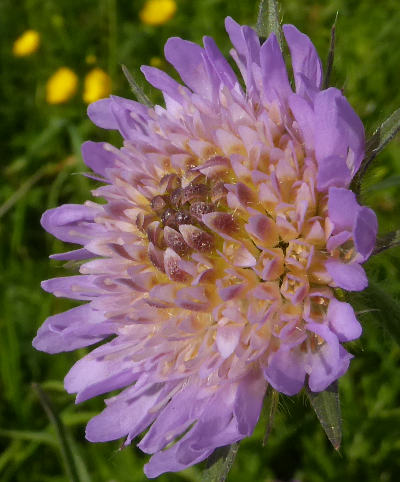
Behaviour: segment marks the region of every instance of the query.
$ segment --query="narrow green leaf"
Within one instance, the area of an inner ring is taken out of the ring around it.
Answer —
[[[366,140],[365,151],[365,158],[369,158],[373,153],[375,149],[379,146],[380,140],[380,128],[379,128]]]
[[[28,147],[26,156],[27,155],[28,159],[38,153],[41,149],[49,144],[52,139],[53,139],[60,133],[67,123],[67,120],[64,118],[51,118],[48,125],[36,138],[32,144]]]
[[[23,155],[15,159],[3,168],[6,176],[10,176],[15,175],[25,169],[31,162],[34,157],[41,157],[43,149],[48,147],[57,137],[63,130],[67,124],[67,120],[63,118],[51,118],[47,127],[34,137],[31,142],[27,142],[26,149]]]
[[[262,39],[266,39],[268,36],[270,32],[268,24],[268,0],[260,0],[258,11],[256,29],[258,36]]]
[[[41,166],[34,174],[26,179],[19,187],[4,203],[0,205],[0,218],[6,214],[15,204],[29,192],[31,188],[45,176],[48,174],[50,164],[46,164]]]
[[[3,470],[9,465],[10,465],[15,458],[21,450],[23,445],[22,444],[21,440],[13,439],[8,445],[0,454],[0,474],[2,475]]]
[[[378,254],[383,251],[387,249],[400,246],[400,230],[396,230],[385,235],[377,238],[375,249],[374,248],[373,255],[374,255]]]
[[[143,90],[134,79],[132,75],[124,64],[122,64],[121,67],[124,74],[128,82],[133,93],[139,102],[149,107],[153,107],[152,103],[149,98],[144,92]]]
[[[375,158],[397,134],[400,130],[400,109],[398,109],[389,116],[366,142],[366,154],[359,170],[353,180],[352,184],[352,188],[357,194],[360,192],[361,182],[364,175]]]
[[[48,380],[41,383],[41,385],[42,389],[46,391],[54,391],[60,393],[65,393],[65,390],[63,382],[58,380]]]
[[[4,482],[11,481],[18,479],[18,474],[21,474],[21,469],[23,465],[25,468],[22,473],[26,474],[26,467],[30,465],[28,461],[33,455],[40,447],[40,444],[33,442],[28,443],[24,443],[20,448],[14,455],[8,466],[1,475]]]
[[[352,293],[351,298],[357,309],[364,309],[372,314],[374,318],[384,326],[398,344],[400,345],[400,303],[389,293],[376,282],[370,279],[369,280],[369,285],[364,291]]]
[[[340,447],[342,434],[341,425],[341,415],[339,395],[337,382],[334,382],[324,391],[316,393],[309,390],[307,392],[308,397],[313,408],[328,438],[337,451]]]
[[[327,89],[329,87],[330,83],[330,78],[332,71],[334,59],[335,45],[336,25],[338,16],[338,12],[337,11],[336,16],[334,22],[331,28],[330,46],[329,48],[326,67],[325,72],[323,83],[323,89]]]
[[[270,386],[272,385],[268,385],[263,407],[264,416],[266,416],[267,420],[263,441],[263,445],[266,445],[268,439],[272,429],[279,400],[279,393]]]
[[[257,22],[256,29],[258,36],[262,39],[266,39],[271,33],[275,33],[278,41],[282,50],[283,44],[283,39],[282,28],[281,23],[279,19],[279,11],[278,4],[277,0],[261,0],[259,4]]]
[[[51,445],[55,445],[56,441],[53,435],[47,432],[41,431],[40,432],[19,430],[14,430],[0,429],[0,437],[5,437],[10,438],[16,440],[24,440],[42,443],[45,443]]]
[[[221,447],[215,450],[211,456],[207,460],[207,465],[205,469],[202,474],[202,482],[223,482],[225,481],[232,466],[238,451],[239,444],[238,442],[229,446]]]
[[[87,411],[81,411],[77,413],[69,413],[67,412],[62,414],[61,417],[64,425],[68,427],[74,426],[77,425],[82,425],[88,423],[88,421],[96,415],[97,415],[97,412]]]
[[[381,152],[386,146],[395,136],[400,130],[400,109],[397,109],[392,115],[387,118],[378,129],[379,133],[379,143],[377,147],[373,151],[375,156]]]
[[[70,432],[67,436],[68,442],[71,448],[71,451],[73,455],[76,466],[78,477],[80,482],[92,482],[92,477],[88,470],[86,463],[86,459],[80,454],[77,443],[72,436]]]

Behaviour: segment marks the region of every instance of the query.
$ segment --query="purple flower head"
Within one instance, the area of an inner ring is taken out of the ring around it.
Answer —
[[[146,79],[164,94],[165,106],[148,107],[116,96],[89,105],[88,116],[101,128],[119,130],[125,142],[120,150],[106,143],[86,142],[82,149],[85,163],[105,182],[93,194],[106,200],[106,204],[65,205],[45,212],[42,227],[63,241],[82,245],[81,249],[54,256],[58,259],[85,261],[78,275],[44,281],[42,287],[55,295],[88,302],[45,321],[33,343],[36,348],[50,353],[71,350],[112,338],[75,364],[64,381],[68,392],[77,394],[77,403],[119,388],[123,391],[107,401],[107,408],[88,423],[86,435],[89,441],[102,442],[124,437],[126,445],[148,428],[138,447],[152,456],[144,471],[148,477],[183,469],[207,458],[216,447],[231,444],[251,434],[257,422],[267,384],[290,396],[300,391],[306,380],[311,391],[321,391],[346,372],[352,357],[340,343],[358,338],[362,330],[351,306],[336,299],[333,287],[357,291],[368,285],[362,265],[374,248],[377,226],[375,213],[359,205],[348,187],[364,156],[364,130],[361,122],[341,92],[334,88],[321,90],[322,65],[309,38],[290,25],[283,26],[290,52],[296,89],[292,91],[282,54],[274,33],[261,45],[255,32],[227,17],[226,28],[233,45],[231,53],[243,78],[245,89],[211,38],[205,37],[203,47],[175,37],[166,43],[165,56],[180,74],[183,86],[155,67],[142,67]]]

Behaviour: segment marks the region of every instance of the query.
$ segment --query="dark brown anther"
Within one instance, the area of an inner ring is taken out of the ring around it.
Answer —
[[[197,284],[204,283],[215,283],[216,275],[215,270],[213,269],[207,269],[200,274],[197,279]]]
[[[189,246],[197,251],[204,253],[209,252],[214,248],[214,240],[213,236],[206,232],[192,225],[183,225],[179,227],[179,228],[182,235],[185,241]]]
[[[199,169],[203,175],[204,174],[208,179],[216,178],[218,175],[220,179],[227,171],[229,167],[230,163],[229,159],[221,156],[214,156],[201,165]]]
[[[153,265],[159,270],[163,272],[165,272],[164,259],[164,255],[163,251],[157,248],[151,242],[149,243],[148,252],[149,258]]]
[[[218,233],[222,233],[230,236],[239,230],[239,226],[232,214],[219,212],[213,212],[215,213],[206,214],[205,224]]]
[[[182,210],[178,210],[180,211],[177,211],[175,216],[176,222],[178,226],[182,224],[191,224],[192,220],[191,216],[190,216],[189,212]]]
[[[171,205],[177,207],[180,205],[181,202],[182,190],[183,192],[182,188],[179,187],[173,191],[172,192],[170,196],[170,201]]]
[[[151,202],[151,206],[154,211],[158,213],[160,213],[165,209],[166,205],[166,203],[163,197],[159,195],[158,195],[154,197]]]
[[[190,207],[190,214],[195,218],[200,221],[202,221],[202,215],[208,213],[212,212],[215,210],[214,206],[205,202],[199,201],[201,202],[194,202]]]
[[[222,232],[229,235],[237,231],[238,231],[238,225],[235,220],[233,216],[233,215],[226,213],[221,213],[215,220],[217,228]]]
[[[182,204],[189,202],[193,200],[206,200],[209,191],[208,187],[204,184],[194,184],[190,183],[187,187],[183,188],[182,193],[181,200]]]
[[[165,271],[168,276],[172,281],[183,282],[187,281],[192,277],[180,267],[180,256],[168,247],[164,253],[164,261]]]
[[[144,214],[141,212],[139,212],[136,218],[136,225],[139,230],[143,232],[144,230],[143,224],[144,222]]]
[[[136,225],[139,230],[145,233],[148,226],[151,222],[156,221],[156,217],[153,215],[144,215],[143,213],[139,213],[136,218]]]
[[[165,176],[160,180],[160,185],[163,190],[164,188],[166,192],[170,192],[180,187],[181,185],[181,180],[178,176],[177,174],[169,174]]]
[[[146,229],[146,232],[148,236],[149,241],[155,245],[156,246],[161,248],[165,247],[164,239],[163,235],[163,231],[161,227],[160,222],[156,221],[150,223]]]
[[[190,250],[189,246],[185,242],[185,241],[181,233],[167,226],[164,229],[164,238],[166,245],[177,253],[181,256],[188,254]]]
[[[124,247],[124,246],[114,243],[109,243],[109,245],[108,245],[112,251],[116,253],[120,256],[126,259],[131,260],[132,260],[132,257]]]
[[[178,226],[176,218],[176,211],[170,208],[167,208],[164,212],[161,217],[162,222],[164,226],[168,226],[173,228],[177,228]]]
[[[254,205],[256,201],[255,195],[252,189],[251,189],[246,185],[242,183],[238,183],[236,187],[237,189],[236,193],[239,200],[242,205],[245,206]]]
[[[190,185],[194,185],[203,184],[206,182],[206,176],[202,174],[198,174],[195,178],[194,177],[190,183]]]
[[[211,198],[212,202],[216,202],[226,197],[227,191],[227,190],[224,185],[225,183],[221,181],[219,182],[218,182],[212,187],[211,192]]]

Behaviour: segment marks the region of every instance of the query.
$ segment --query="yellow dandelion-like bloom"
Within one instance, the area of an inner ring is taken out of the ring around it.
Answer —
[[[40,43],[40,34],[36,31],[31,29],[25,31],[21,36],[16,39],[13,45],[12,52],[14,56],[19,57],[28,56],[32,54],[38,50]]]
[[[108,74],[99,68],[93,68],[86,76],[84,82],[84,89],[83,98],[84,102],[88,104],[96,101],[102,98],[110,96],[111,90],[111,80]]]
[[[177,7],[175,0],[148,0],[142,9],[139,14],[141,21],[145,24],[155,26],[161,25],[169,21],[174,15],[176,11]]]
[[[74,96],[77,90],[78,82],[78,77],[69,67],[60,67],[48,80],[46,86],[46,101],[50,104],[58,104],[66,102]]]

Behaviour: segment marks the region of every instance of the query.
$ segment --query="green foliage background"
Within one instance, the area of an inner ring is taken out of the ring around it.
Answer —
[[[80,156],[80,144],[87,139],[120,142],[117,136],[92,126],[86,117],[81,91],[67,104],[49,107],[45,101],[45,81],[59,67],[65,65],[76,71],[81,80],[90,67],[85,63],[86,54],[96,55],[98,64],[112,76],[114,94],[130,97],[129,87],[119,68],[122,62],[134,73],[154,56],[162,57],[163,45],[168,37],[176,35],[199,42],[204,34],[213,36],[226,55],[230,48],[223,27],[223,18],[229,14],[241,23],[255,24],[257,2],[240,0],[178,0],[178,12],[172,20],[159,28],[141,25],[138,14],[143,2],[139,0],[0,0],[0,40],[1,74],[0,121],[2,142],[0,199],[0,481],[60,482],[68,480],[54,426],[50,423],[31,385],[38,381],[50,397],[55,410],[61,419],[82,481],[139,482],[145,479],[141,468],[148,458],[133,446],[119,451],[120,443],[92,444],[84,440],[84,424],[104,407],[101,398],[75,407],[73,398],[63,391],[62,379],[69,368],[86,350],[52,356],[32,350],[31,339],[46,316],[62,311],[70,304],[40,291],[39,280],[65,274],[63,265],[47,261],[48,254],[62,250],[62,245],[40,229],[39,218],[45,209],[67,202],[81,202],[88,198],[93,182],[78,174],[86,171]],[[400,473],[400,407],[399,347],[385,328],[385,318],[393,315],[378,303],[379,313],[365,313],[361,303],[359,317],[364,327],[363,337],[349,346],[355,357],[349,371],[340,381],[343,423],[343,445],[337,454],[329,444],[304,396],[281,399],[273,430],[265,447],[261,445],[266,420],[261,420],[253,437],[243,442],[229,481],[395,481]],[[323,60],[327,53],[331,26],[338,10],[337,43],[333,84],[342,87],[370,132],[400,105],[399,75],[400,71],[400,10],[398,0],[281,0],[283,22],[292,23],[312,37]],[[364,183],[363,201],[378,212],[381,234],[399,227],[400,145],[396,139],[379,157]],[[398,296],[400,287],[399,249],[378,255],[368,263],[368,271],[386,295]],[[14,58],[11,53],[13,41],[27,28],[39,30],[43,43],[37,53],[27,58]],[[199,480],[200,469],[192,468],[182,473],[161,476],[160,481]],[[158,94],[148,89],[153,99],[159,100]]]

